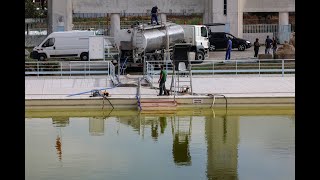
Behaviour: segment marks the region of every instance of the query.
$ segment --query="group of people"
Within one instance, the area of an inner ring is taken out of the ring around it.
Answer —
[[[265,41],[265,54],[270,54],[271,47],[273,51],[273,56],[276,53],[277,49],[277,45],[278,43],[274,36],[271,40],[268,34],[267,37]],[[260,45],[259,40],[257,37],[256,40],[254,43],[254,57],[257,57],[259,50]]]

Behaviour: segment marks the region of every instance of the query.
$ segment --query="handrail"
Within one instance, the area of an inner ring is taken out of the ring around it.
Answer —
[[[280,74],[283,76],[288,73],[295,74],[295,59],[238,59],[236,60],[204,60],[201,64],[196,60],[190,61],[191,71],[193,75],[202,74],[210,74],[214,75],[219,74],[223,74],[227,75],[232,74],[238,75],[243,74],[258,74],[259,76],[263,74]],[[150,73],[150,68],[147,68],[146,75],[158,75],[161,70],[154,70]],[[147,61],[147,65],[152,63],[155,64],[156,62],[163,63],[163,61]],[[170,68],[167,70],[168,74],[174,72]]]
[[[62,76],[67,75],[71,76],[72,75],[85,75],[83,76],[92,75],[107,75],[112,74],[111,70],[110,70],[113,64],[109,61],[37,61],[33,62],[25,62],[25,76],[34,75],[40,76],[41,75],[58,75]]]
[[[142,110],[141,103],[140,99],[141,101],[141,89],[140,91],[141,87],[141,81],[140,83],[141,79],[140,77],[138,80],[137,95],[136,96],[138,105],[140,112]]]

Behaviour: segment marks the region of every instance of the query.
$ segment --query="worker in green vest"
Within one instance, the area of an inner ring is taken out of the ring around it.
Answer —
[[[166,90],[165,85],[167,75],[167,71],[165,70],[164,69],[163,65],[161,65],[160,77],[158,81],[159,85],[159,89],[160,89],[158,97],[159,96],[165,95],[163,94]]]

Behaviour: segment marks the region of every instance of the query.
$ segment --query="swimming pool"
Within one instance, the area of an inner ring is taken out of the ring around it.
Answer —
[[[91,111],[79,110],[26,112],[25,127],[25,178],[31,180],[44,179],[64,179],[97,180],[114,179],[118,180],[125,179],[167,179],[238,179],[242,180],[255,179],[277,180],[288,179],[295,179],[295,124],[294,107],[280,107],[274,108],[248,109],[244,108],[231,110],[220,109],[216,110],[200,110],[178,111],[174,113],[142,114],[135,110],[123,111]]]

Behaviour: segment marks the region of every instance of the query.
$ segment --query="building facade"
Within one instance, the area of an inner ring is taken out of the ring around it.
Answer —
[[[157,5],[161,13],[166,14],[184,15],[189,14],[203,14],[203,23],[225,23],[229,25],[230,29],[230,33],[242,38],[243,34],[243,13],[248,12],[279,12],[279,25],[287,25],[289,22],[289,12],[295,12],[295,0],[196,0],[185,0],[181,1],[177,0],[103,0],[60,0],[58,1],[48,0],[49,20],[49,31],[56,31],[60,28],[66,30],[72,30],[72,14],[77,13],[106,13],[118,16],[122,14],[139,14],[144,13],[149,14],[152,7]]]

